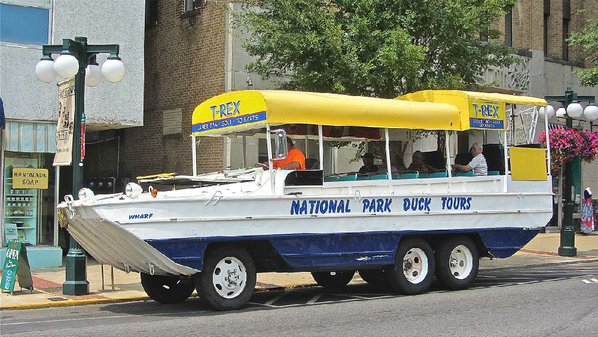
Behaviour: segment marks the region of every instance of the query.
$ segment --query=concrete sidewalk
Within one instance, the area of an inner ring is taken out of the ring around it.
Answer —
[[[87,275],[89,286],[90,294],[83,296],[68,296],[62,294],[62,285],[65,280],[65,268],[41,269],[32,271],[34,290],[20,290],[17,283],[13,294],[7,293],[0,294],[0,310],[41,308],[59,306],[69,306],[86,304],[149,300],[140,283],[139,274],[134,272],[128,273],[106,266],[102,266],[93,260],[88,258]],[[560,257],[557,253],[560,242],[560,233],[543,233],[539,235],[515,255],[506,259],[482,259],[480,263],[480,274],[484,270],[510,268],[519,268],[531,266],[572,263],[584,261],[598,261],[598,231],[590,235],[576,235],[576,246],[579,254],[575,257]],[[258,278],[257,289],[262,290],[307,286],[316,284],[310,273],[303,272],[299,273],[259,273]],[[351,283],[362,283],[361,278],[357,274]]]

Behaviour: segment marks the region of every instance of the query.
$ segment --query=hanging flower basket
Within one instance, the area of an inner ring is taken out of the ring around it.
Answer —
[[[578,131],[574,129],[561,128],[549,130],[551,157],[551,165],[552,169],[558,169],[566,162],[576,158],[582,159],[586,161],[591,161],[598,158],[598,133],[588,130]],[[543,131],[538,137],[538,141],[544,145],[546,142],[546,135]]]

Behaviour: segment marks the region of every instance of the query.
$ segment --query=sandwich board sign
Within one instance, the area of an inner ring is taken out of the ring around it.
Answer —
[[[29,265],[25,246],[20,241],[9,241],[7,247],[1,282],[0,287],[2,292],[6,291],[13,292],[16,279],[18,278],[19,287],[33,291],[33,283]]]

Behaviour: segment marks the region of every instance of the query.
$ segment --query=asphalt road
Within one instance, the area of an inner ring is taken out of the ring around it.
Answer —
[[[595,336],[598,329],[598,262],[530,268],[484,271],[471,289],[453,292],[445,291],[434,285],[430,292],[415,296],[404,296],[387,293],[366,285],[352,285],[341,291],[325,291],[318,287],[260,293],[255,294],[249,306],[243,310],[230,312],[214,312],[194,298],[177,305],[161,305],[152,301],[115,304],[0,312],[0,336],[282,336],[527,336]]]

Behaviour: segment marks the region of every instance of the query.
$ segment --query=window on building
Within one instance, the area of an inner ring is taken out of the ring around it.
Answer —
[[[569,37],[569,26],[571,17],[570,12],[570,0],[563,0],[563,11],[562,34],[562,60],[569,60],[569,52],[567,40]]]
[[[186,12],[191,11],[202,8],[204,5],[206,1],[207,0],[184,0],[184,9]]]
[[[513,13],[511,8],[505,16],[505,45],[511,47],[513,46],[513,32],[512,15]]]
[[[548,31],[550,12],[550,0],[544,0],[544,10],[543,31],[543,41],[544,55],[547,56],[549,47],[548,49],[549,42],[548,35]]]
[[[146,0],[146,9],[145,18],[146,28],[151,28],[157,26],[158,22],[158,0]]]
[[[50,13],[49,0],[41,1],[28,0],[14,3],[29,5],[38,5],[41,7],[26,6],[4,3],[0,3],[0,41],[5,42],[21,44],[43,45],[48,43],[49,37]]]

